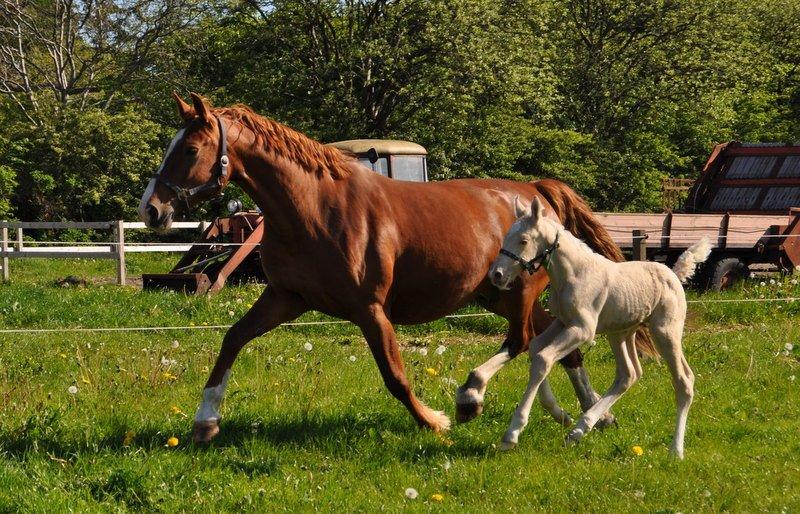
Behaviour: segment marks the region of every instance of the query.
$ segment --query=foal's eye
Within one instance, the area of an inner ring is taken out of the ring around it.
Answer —
[[[523,245],[523,246],[528,244],[528,240],[524,239],[522,239],[521,241],[520,239],[520,244]]]
[[[187,155],[188,155],[192,156],[197,154],[199,150],[198,149],[197,147],[187,147],[185,151]]]

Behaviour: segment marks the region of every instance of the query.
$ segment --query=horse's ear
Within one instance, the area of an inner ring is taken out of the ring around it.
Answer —
[[[210,124],[212,120],[210,109],[204,98],[198,94],[193,92],[189,94],[193,103],[195,113],[200,119],[205,121]]]
[[[172,95],[176,102],[178,108],[178,112],[180,116],[184,121],[188,121],[190,119],[194,116],[194,112],[191,106],[183,100],[177,92],[173,92]]]
[[[539,200],[538,196],[534,196],[533,200],[532,200],[530,209],[531,215],[534,221],[538,221],[540,219],[544,216],[544,207],[540,200]]]
[[[514,204],[515,214],[518,219],[531,213],[525,203],[521,201],[519,195],[515,196]]]

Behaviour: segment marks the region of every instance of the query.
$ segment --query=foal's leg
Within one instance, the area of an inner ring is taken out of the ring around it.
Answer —
[[[594,427],[600,417],[607,410],[628,390],[638,377],[635,366],[628,352],[628,334],[609,334],[608,338],[616,361],[616,378],[610,389],[598,402],[582,415],[574,428],[567,437],[567,442],[577,442]]]
[[[386,316],[382,305],[374,304],[368,308],[367,312],[359,318],[358,322],[380,371],[385,384],[390,393],[406,407],[420,426],[439,432],[448,430],[450,426],[450,419],[442,412],[433,410],[417,399],[411,389],[406,376],[402,359],[396,339],[393,326]]]
[[[684,459],[684,441],[686,425],[689,410],[693,399],[694,387],[694,375],[686,360],[681,347],[682,322],[678,322],[665,326],[650,325],[650,328],[657,348],[671,372],[677,407],[676,425],[671,449],[671,453],[679,459]]]
[[[539,387],[551,370],[555,362],[577,348],[591,336],[590,331],[582,327],[572,326],[566,327],[557,319],[540,335],[533,339],[529,350],[531,358],[529,380],[528,385],[522,399],[513,416],[510,424],[501,441],[502,449],[510,449],[516,446],[520,434],[527,424],[530,411]]]
[[[269,285],[259,298],[243,317],[234,324],[225,334],[220,352],[203,391],[203,398],[195,417],[194,426],[194,441],[199,442],[208,442],[218,434],[220,417],[219,408],[222,401],[232,365],[241,349],[246,343],[285,322],[292,320],[308,309],[302,300],[294,294],[280,291]]]

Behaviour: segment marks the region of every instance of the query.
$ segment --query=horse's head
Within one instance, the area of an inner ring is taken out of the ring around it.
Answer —
[[[140,217],[148,227],[158,230],[168,229],[176,212],[207,199],[220,195],[230,178],[229,161],[227,150],[227,128],[221,119],[214,115],[205,100],[197,94],[191,93],[192,105],[187,104],[177,94],[173,95],[177,103],[179,113],[184,122],[184,126],[170,142],[160,167],[152,177],[141,199],[139,210]]]
[[[500,289],[509,289],[511,283],[518,278],[521,272],[526,271],[532,274],[542,265],[546,263],[557,243],[558,229],[555,223],[546,218],[544,204],[535,196],[530,206],[525,205],[517,196],[514,202],[515,214],[517,218],[505,236],[500,253],[495,259],[490,268],[489,275],[491,282]]]

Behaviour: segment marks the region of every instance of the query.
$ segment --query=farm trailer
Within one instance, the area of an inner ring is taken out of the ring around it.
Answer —
[[[635,259],[655,259],[671,264],[689,245],[705,236],[714,244],[711,256],[699,278],[702,287],[718,290],[726,287],[739,278],[748,274],[751,267],[762,264],[781,271],[793,271],[800,263],[800,146],[779,144],[746,144],[732,142],[716,146],[699,176],[689,190],[689,196],[680,211],[654,214],[596,213],[619,246],[630,251]]]

